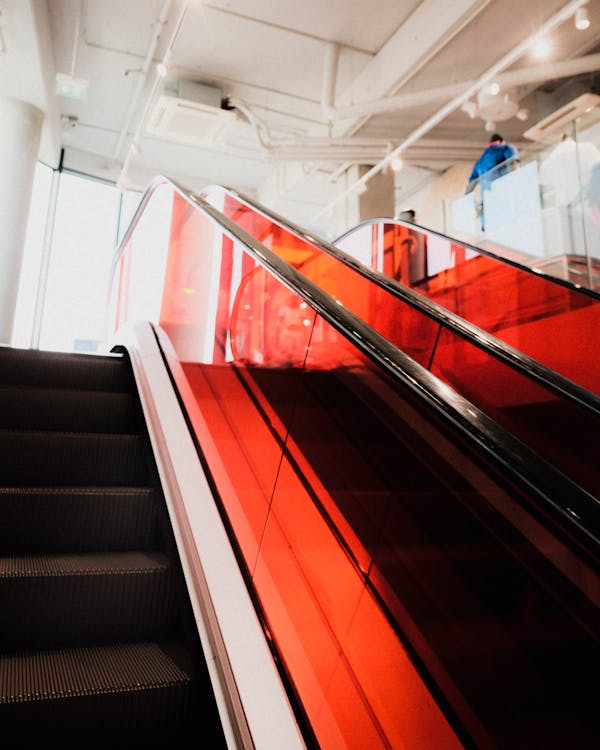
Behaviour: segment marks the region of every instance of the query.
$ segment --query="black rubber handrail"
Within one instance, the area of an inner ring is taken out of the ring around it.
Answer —
[[[541,277],[551,283],[566,287],[575,292],[584,294],[600,300],[600,292],[587,287],[583,287],[568,280],[552,276],[538,271],[534,271],[528,266],[513,259],[507,258],[492,251],[462,240],[458,240],[436,230],[423,227],[414,223],[388,217],[375,217],[362,221],[329,242],[315,235],[299,225],[267,208],[254,199],[248,197],[234,189],[219,185],[206,187],[202,192],[205,193],[214,188],[223,189],[266,217],[274,220],[298,236],[316,245],[321,249],[336,255],[339,253],[360,265],[369,274],[381,275],[379,272],[364,266],[350,256],[346,256],[334,243],[340,241],[361,227],[379,223],[391,224],[411,228],[426,234],[432,235],[462,246],[479,254],[484,255],[528,273]]]
[[[288,288],[303,299],[338,331],[449,424],[468,436],[491,462],[529,492],[551,517],[564,523],[596,562],[600,548],[600,501],[557,469],[487,415],[424,368],[355,315],[336,303],[333,298],[251,235],[203,199],[165,177],[158,177],[148,187],[115,256],[115,266],[143,211],[155,189],[165,183],[209,217],[232,240],[240,242],[253,257]]]
[[[252,208],[259,211],[267,218],[278,222],[287,230],[336,258],[407,304],[440,323],[461,337],[550,390],[596,416],[600,418],[600,396],[550,368],[426,297],[378,271],[367,267],[335,246],[316,236],[233,190],[219,186],[212,186],[202,191],[203,195],[212,189],[223,189]],[[531,273],[531,269],[470,245],[461,243],[466,247]],[[372,219],[363,224],[383,221],[413,228],[417,225],[389,219]],[[587,293],[600,300],[600,295],[590,290],[580,289],[565,281],[564,285],[574,291]],[[561,280],[544,276],[548,281],[563,284]],[[422,230],[429,233],[452,240],[431,230]]]

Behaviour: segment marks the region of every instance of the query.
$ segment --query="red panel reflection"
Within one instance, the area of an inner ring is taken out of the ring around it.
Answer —
[[[272,639],[322,748],[403,748],[453,750],[462,747],[453,727],[460,725],[470,743],[507,750],[514,747],[525,718],[534,712],[541,726],[526,726],[541,747],[558,748],[562,739],[549,720],[557,715],[567,735],[577,725],[569,698],[582,663],[575,648],[561,662],[540,660],[534,634],[544,629],[540,613],[549,611],[569,646],[572,626],[527,576],[531,544],[519,536],[519,554],[514,556],[490,528],[496,515],[486,507],[485,524],[478,519],[483,500],[445,455],[436,431],[421,430],[404,394],[327,322],[177,195],[175,200],[160,319],[181,364],[172,369],[248,576],[252,581]],[[521,407],[534,408],[551,400],[542,389],[507,369],[308,242],[299,239],[230,196],[225,196],[226,212],[336,300],[487,411],[544,452],[556,450],[550,431],[518,413]],[[429,249],[413,231],[391,228],[381,244],[393,275],[415,284],[432,284]],[[478,275],[456,246],[451,267],[441,271],[452,288],[438,292],[462,310],[482,310],[485,301],[471,281]],[[533,291],[525,307],[531,313],[571,316],[574,311],[564,299],[540,301]],[[528,324],[515,311],[501,323],[522,333]],[[567,430],[574,413],[567,406],[556,437]],[[532,290],[527,283],[505,296],[527,297]],[[487,305],[490,325],[501,314]],[[372,252],[381,247],[373,234]]]
[[[382,222],[372,228],[383,236],[383,266],[377,258],[372,268],[382,267],[385,274],[401,282],[568,378],[596,393],[600,393],[600,361],[595,355],[595,332],[600,324],[600,301],[597,297],[557,283],[541,275],[506,263],[421,229]],[[340,249],[352,248],[352,233],[339,242]]]

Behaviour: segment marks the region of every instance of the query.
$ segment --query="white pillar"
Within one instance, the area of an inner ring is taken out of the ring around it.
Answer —
[[[386,172],[381,172],[375,175],[367,182],[362,191],[356,190],[346,197],[346,210],[347,228],[371,218],[393,218],[395,209],[394,172],[389,168]],[[346,179],[350,184],[356,183],[369,169],[367,165],[354,165],[347,170]]]
[[[43,118],[43,113],[33,105],[20,100],[0,97],[0,133],[2,137],[0,152],[0,344],[10,345],[17,297],[34,173],[38,154]]]

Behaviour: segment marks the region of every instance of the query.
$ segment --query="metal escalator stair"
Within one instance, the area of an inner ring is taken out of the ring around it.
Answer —
[[[17,733],[24,744],[43,741],[51,731],[63,746],[154,746],[162,742],[175,743],[195,731],[205,747],[226,747],[195,624],[129,362],[123,355],[81,355],[0,348],[0,722],[5,733]]]

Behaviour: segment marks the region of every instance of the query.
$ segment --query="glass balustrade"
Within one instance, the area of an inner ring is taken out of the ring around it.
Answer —
[[[213,188],[204,194],[213,205],[331,295],[335,300],[468,399],[594,493],[599,487],[594,469],[596,417],[531,379],[457,331],[449,322],[426,313],[395,293],[394,287],[373,283],[372,279],[310,239],[308,233],[301,236],[223,188]],[[350,255],[358,254],[382,272],[382,278],[391,277],[523,353],[593,393],[600,394],[600,361],[596,356],[596,331],[600,325],[600,300],[596,296],[547,279],[517,265],[509,264],[443,237],[404,223],[379,221],[363,225],[337,243]],[[571,435],[568,450],[564,446],[565,430]]]
[[[431,412],[360,347],[363,323],[454,387],[442,391],[451,404],[460,390],[543,451],[568,453],[554,457],[582,484],[599,490],[589,454],[565,450],[565,434],[574,442],[594,419],[459,335],[446,320],[428,315],[304,237],[300,237],[221,188],[204,193],[210,205],[274,253],[275,261],[293,270],[284,279],[264,265],[259,244],[254,251],[166,181],[147,195],[119,259],[112,298],[116,327],[150,319],[156,326],[227,525],[294,702],[320,748],[518,748],[524,733],[543,747],[585,746],[594,729],[582,677],[594,666],[588,660],[588,604],[573,616],[576,599],[592,597],[586,563],[569,553],[570,535],[556,537],[548,549],[537,512],[514,511],[524,490],[507,479],[494,479],[496,468]],[[358,324],[342,333],[334,323],[336,307],[352,314]],[[546,659],[552,640],[546,615],[563,636],[563,650]],[[535,424],[540,414],[550,415],[541,429]],[[520,512],[524,527],[513,525]],[[313,283],[330,301],[315,294]]]

